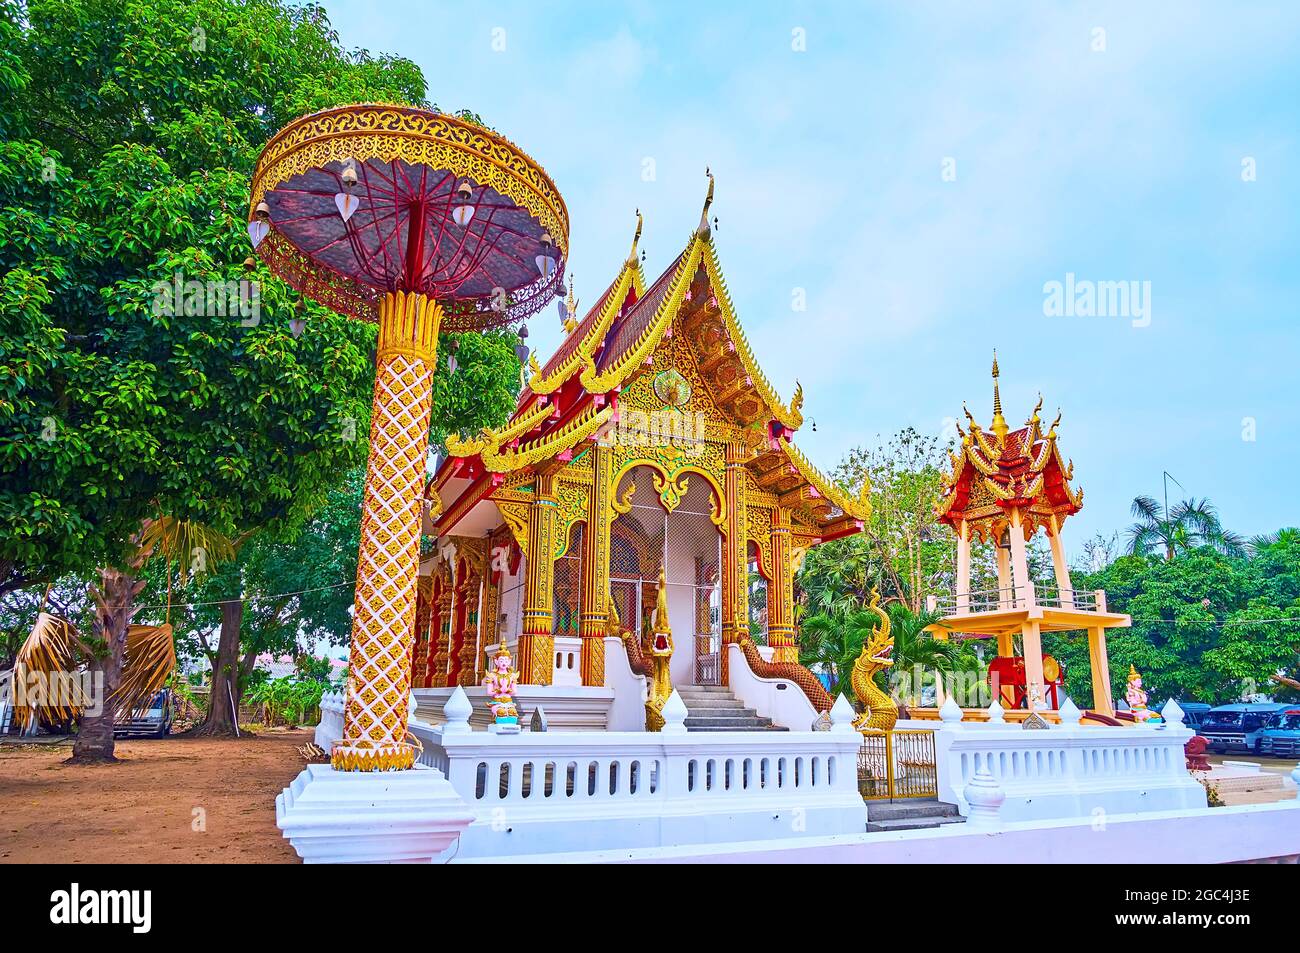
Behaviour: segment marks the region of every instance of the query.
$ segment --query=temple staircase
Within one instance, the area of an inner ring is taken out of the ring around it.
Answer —
[[[957,805],[930,798],[893,801],[868,801],[867,832],[878,832],[936,828],[947,824],[964,823],[965,819],[959,812]]]
[[[746,708],[729,687],[706,685],[675,686],[688,711],[684,724],[689,732],[756,731],[785,731],[789,729],[774,725],[770,718],[758,716],[754,709]]]

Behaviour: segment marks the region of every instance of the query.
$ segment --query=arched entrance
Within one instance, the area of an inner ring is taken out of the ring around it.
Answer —
[[[665,508],[654,485],[657,475],[651,467],[639,466],[626,473],[615,489],[615,499],[623,500],[629,486],[635,485],[629,511],[618,515],[611,525],[610,566],[611,597],[623,626],[640,639],[651,630],[658,577],[662,568],[667,582],[668,614],[673,634],[674,652],[670,670],[674,684],[720,684],[721,614],[721,534],[711,518],[714,511],[714,489],[704,477],[694,474],[685,477],[687,489],[671,512]]]

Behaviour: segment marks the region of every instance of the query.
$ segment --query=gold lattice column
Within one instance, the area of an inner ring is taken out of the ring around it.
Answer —
[[[773,648],[773,661],[777,663],[798,662],[798,654],[794,636],[793,611],[793,576],[790,511],[787,507],[777,506],[772,511],[771,545],[772,567],[772,581],[769,590],[768,610],[769,630],[768,645]]]
[[[603,686],[605,679],[604,637],[607,629],[609,610],[610,497],[612,493],[612,453],[608,447],[597,444],[592,448],[593,478],[588,502],[587,525],[583,538],[584,554],[582,565],[582,605],[580,626],[581,644],[581,679],[583,685]]]
[[[553,572],[556,526],[558,513],[555,495],[555,472],[538,472],[536,483],[536,491],[528,511],[528,547],[526,557],[526,575],[521,636],[517,654],[520,684],[547,685],[552,683],[553,668]]]
[[[729,684],[729,644],[740,641],[749,635],[748,584],[748,537],[744,467],[744,446],[738,441],[727,442],[724,481],[726,513],[723,539],[721,592],[722,612],[721,682],[725,685]]]
[[[408,660],[415,622],[421,507],[425,475],[440,306],[422,294],[388,293],[380,302],[377,366],[361,530],[355,609],[349,658],[349,678],[342,740],[335,746],[330,760],[335,769],[364,771],[409,768],[414,762],[414,748],[405,741],[411,669]]]

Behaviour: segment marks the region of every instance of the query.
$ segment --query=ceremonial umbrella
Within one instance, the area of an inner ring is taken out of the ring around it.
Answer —
[[[420,526],[438,334],[518,324],[545,305],[562,286],[568,239],[567,208],[548,175],[514,144],[477,124],[414,107],[359,103],[297,118],[268,141],[253,173],[248,231],[256,252],[275,274],[306,296],[342,314],[379,324],[377,361],[343,737],[330,756],[336,770],[372,770],[410,768],[415,754],[406,736]]]

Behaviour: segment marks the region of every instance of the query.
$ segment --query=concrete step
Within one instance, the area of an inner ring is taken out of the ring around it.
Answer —
[[[867,832],[882,832],[927,829],[935,829],[946,824],[963,823],[965,819],[960,817],[954,818],[943,817],[927,818],[898,818],[886,820],[876,821],[870,819],[871,808],[869,807],[869,818],[866,828]]]
[[[745,703],[739,698],[722,698],[701,698],[686,702],[686,711],[751,711],[745,708]]]
[[[694,686],[675,686],[678,692],[684,696],[688,694],[720,694],[731,695],[732,691],[730,687],[726,686],[702,685],[696,685]]]
[[[693,732],[723,732],[746,731],[788,731],[788,728],[781,726],[769,725],[765,727],[743,728],[707,725],[705,726],[688,726],[688,731]]]
[[[732,706],[707,704],[709,705],[687,705],[688,716],[711,717],[709,716],[730,717],[752,716],[756,714],[755,709],[745,708],[739,704]]]
[[[868,814],[871,819],[880,821],[900,819],[931,818],[959,818],[960,814],[957,805],[949,802],[942,802],[932,798],[913,799],[893,801],[868,801]]]
[[[689,731],[697,727],[709,726],[725,728],[733,730],[742,729],[766,729],[772,725],[771,719],[753,716],[745,717],[714,717],[704,718],[688,716],[685,720],[685,725]]]

